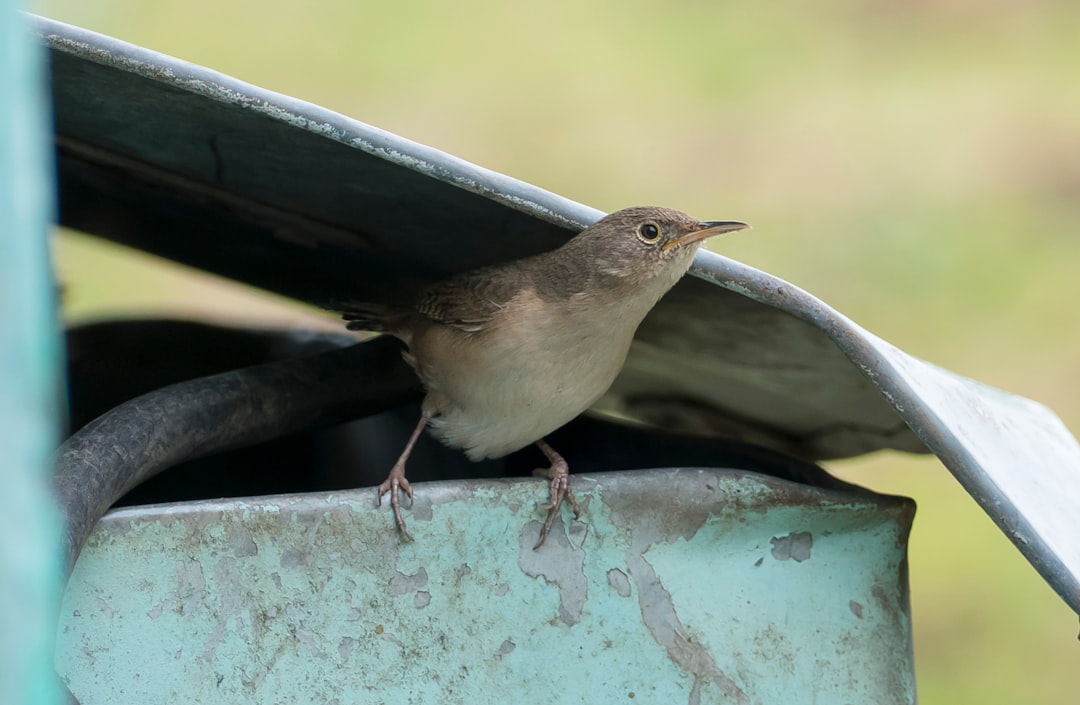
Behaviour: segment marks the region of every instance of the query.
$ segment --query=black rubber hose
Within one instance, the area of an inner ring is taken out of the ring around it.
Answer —
[[[64,540],[65,576],[69,575],[89,533],[114,502],[138,484],[180,462],[256,443],[302,429],[365,417],[419,398],[422,392],[418,379],[400,357],[400,343],[386,336],[372,341],[299,359],[276,361],[178,383],[148,393],[124,403],[92,421],[66,441],[58,451],[53,483],[65,521]]]

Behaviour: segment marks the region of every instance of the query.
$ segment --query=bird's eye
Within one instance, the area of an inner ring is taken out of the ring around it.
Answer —
[[[646,243],[654,243],[660,239],[660,231],[656,224],[648,222],[639,226],[637,231],[639,239]]]

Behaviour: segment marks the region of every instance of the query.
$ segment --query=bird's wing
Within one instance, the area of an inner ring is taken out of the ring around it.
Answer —
[[[504,265],[470,271],[440,282],[429,284],[407,298],[413,300],[410,305],[336,301],[333,307],[341,312],[349,330],[398,333],[402,325],[409,326],[408,320],[418,315],[430,321],[468,333],[475,333],[486,329],[525,283],[516,267]]]
[[[415,307],[417,313],[440,324],[452,327],[467,333],[474,333],[484,330],[495,320],[511,299],[527,282],[522,281],[521,274],[516,267],[504,267],[485,268],[465,273],[427,287],[418,298]]]

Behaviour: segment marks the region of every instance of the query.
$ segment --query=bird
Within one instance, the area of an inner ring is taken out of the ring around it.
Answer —
[[[525,258],[468,271],[417,289],[399,304],[353,304],[341,311],[349,329],[388,333],[404,342],[403,358],[415,370],[426,391],[419,420],[401,454],[378,490],[377,503],[388,493],[397,527],[406,539],[413,540],[401,512],[401,492],[412,501],[414,493],[404,470],[412,449],[425,428],[446,446],[463,450],[471,461],[501,457],[535,443],[550,465],[535,472],[549,479],[549,500],[539,507],[549,511],[534,549],[542,547],[565,501],[579,518],[581,510],[570,488],[568,463],[544,438],[585,411],[608,390],[623,366],[638,326],[658,301],[687,272],[699,246],[707,238],[751,227],[740,221],[700,221],[678,210],[653,206],[623,208],[602,218],[556,249]]]

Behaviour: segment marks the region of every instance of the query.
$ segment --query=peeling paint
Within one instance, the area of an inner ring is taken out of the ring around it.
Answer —
[[[781,537],[774,537],[769,540],[772,545],[772,556],[777,560],[786,560],[790,559],[799,562],[810,560],[813,542],[812,533],[805,532],[793,532]]]
[[[642,512],[640,503],[637,514],[633,510],[635,504],[622,502],[610,497],[604,497],[605,504],[612,507],[612,519],[618,524],[626,522],[626,528],[632,528],[631,543],[625,553],[629,575],[637,589],[638,601],[642,622],[656,643],[663,647],[672,663],[694,679],[687,702],[694,705],[701,702],[703,686],[711,683],[726,697],[741,705],[751,703],[746,694],[718,665],[709,650],[693,636],[693,632],[682,621],[667,589],[645,556],[654,543],[691,540],[716,508],[709,500],[716,497],[727,499],[725,492],[713,493],[721,484],[703,475],[700,484],[702,491],[690,497],[632,497],[639,503],[643,500],[646,507],[664,506],[673,500],[682,505],[677,513]]]
[[[631,588],[629,578],[626,573],[619,569],[613,568],[607,572],[608,583],[620,597],[629,597],[631,594]]]
[[[588,583],[584,570],[585,551],[572,548],[566,535],[554,530],[540,550],[534,550],[537,533],[523,531],[519,540],[518,563],[522,571],[531,577],[538,577],[559,589],[559,618],[566,624],[572,626],[580,621],[588,593]]]
[[[732,698],[741,705],[748,705],[751,701],[738,685],[721,670],[707,648],[697,642],[678,616],[670,595],[647,561],[637,556],[632,560],[631,573],[638,587],[639,603],[643,622],[655,640],[666,650],[669,657],[680,669],[693,676],[693,685],[688,701],[691,705],[695,705],[701,701],[701,690],[705,682],[713,682],[727,698]]]
[[[424,568],[420,567],[415,573],[408,575],[399,572],[395,572],[394,576],[391,580],[387,588],[387,593],[391,595],[400,595],[410,592],[416,591],[428,585],[428,574]]]
[[[232,532],[232,541],[233,553],[235,557],[240,558],[258,555],[258,547],[255,543],[250,532],[246,528],[238,527]]]

